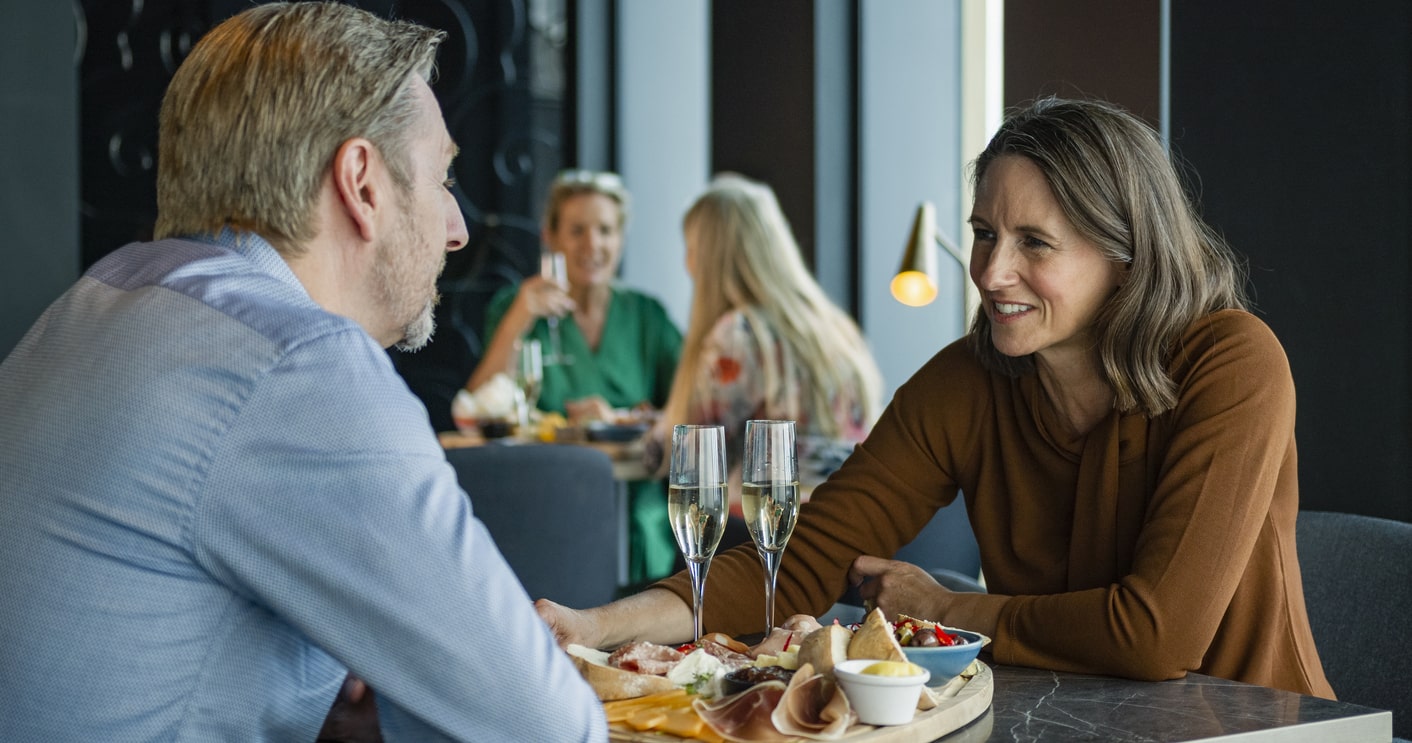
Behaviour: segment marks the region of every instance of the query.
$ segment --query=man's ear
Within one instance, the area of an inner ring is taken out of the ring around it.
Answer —
[[[374,175],[382,166],[380,155],[370,141],[362,138],[354,138],[346,141],[336,150],[332,165],[332,177],[333,185],[349,218],[363,239],[370,242],[375,239],[375,215],[382,205],[383,181]]]

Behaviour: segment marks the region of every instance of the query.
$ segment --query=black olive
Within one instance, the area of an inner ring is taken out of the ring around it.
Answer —
[[[916,633],[909,644],[916,647],[935,647],[940,645],[935,631],[931,629],[925,629]]]

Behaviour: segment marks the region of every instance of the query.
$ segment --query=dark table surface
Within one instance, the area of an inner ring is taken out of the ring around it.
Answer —
[[[1156,683],[993,665],[995,687],[992,708],[971,724],[941,739],[947,743],[969,743],[973,741],[1078,741],[1149,742],[1209,740],[1234,741],[1387,741],[1391,740],[1391,712],[1194,674],[1179,680]]]

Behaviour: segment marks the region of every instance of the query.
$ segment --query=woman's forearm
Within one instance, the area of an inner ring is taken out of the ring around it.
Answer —
[[[642,640],[663,644],[675,644],[692,640],[692,615],[690,607],[675,594],[664,589],[649,589],[638,594],[586,611],[600,631],[597,640],[598,647],[611,648],[633,640]]]
[[[479,362],[465,385],[466,389],[473,391],[493,377],[497,373],[512,374],[514,370],[515,352],[515,344],[533,325],[536,318],[531,314],[518,297],[511,305],[497,327]]]

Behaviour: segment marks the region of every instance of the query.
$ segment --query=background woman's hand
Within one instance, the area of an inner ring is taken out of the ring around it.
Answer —
[[[570,423],[579,424],[595,421],[613,422],[615,417],[615,410],[605,399],[598,395],[594,395],[565,401],[565,409]]]
[[[516,302],[520,302],[527,312],[534,317],[561,317],[573,311],[577,306],[562,286],[539,275],[526,277],[521,283],[517,295]]]
[[[858,587],[858,591],[868,609],[874,606],[882,609],[886,618],[893,619],[899,614],[935,621],[940,620],[949,590],[940,585],[922,568],[910,563],[863,555],[855,559],[848,573],[850,583]]]

